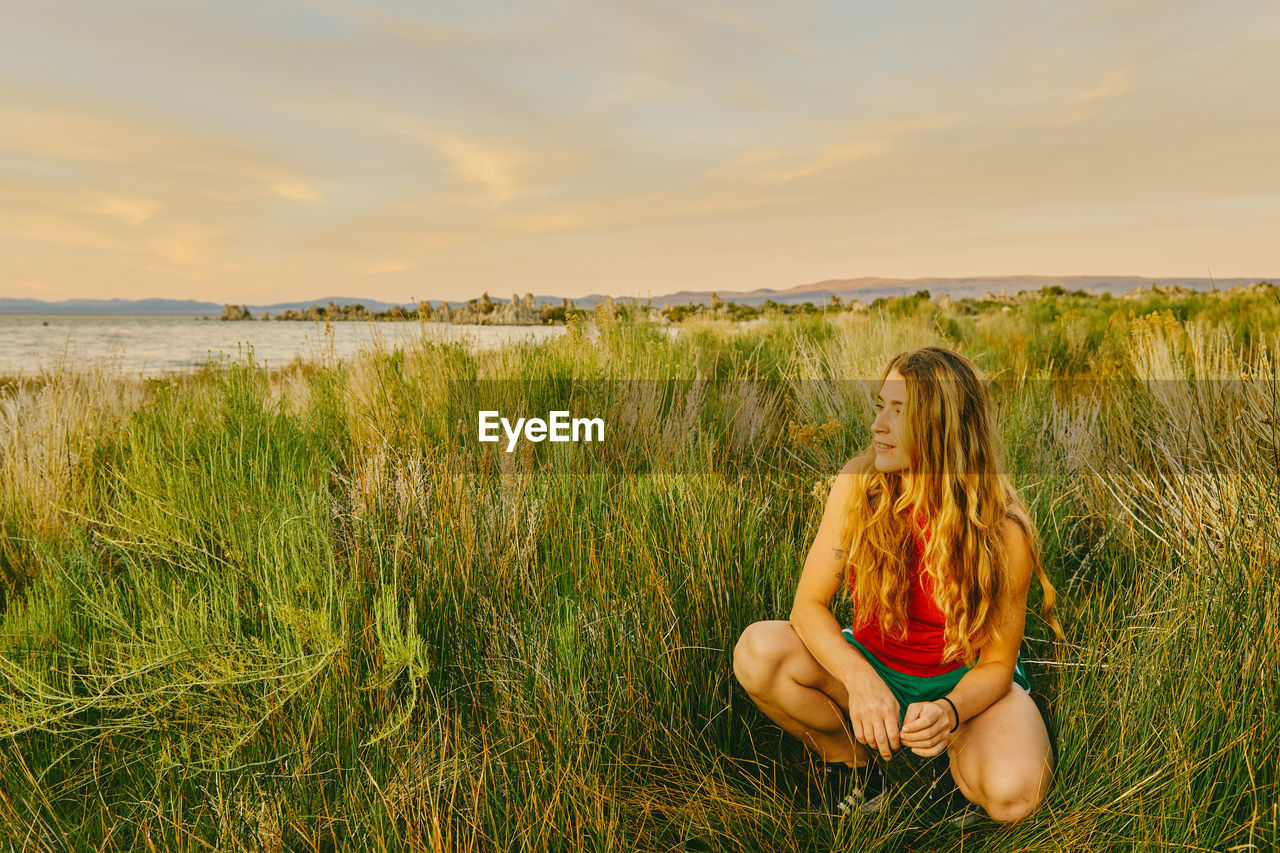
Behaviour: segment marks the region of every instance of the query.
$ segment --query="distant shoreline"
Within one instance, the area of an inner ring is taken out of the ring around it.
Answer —
[[[576,306],[566,298],[558,305],[537,301],[531,294],[506,300],[491,299],[487,294],[460,304],[420,302],[416,308],[394,305],[385,310],[372,310],[361,303],[312,305],[299,310],[291,308],[274,314],[268,309],[256,315],[248,306],[224,304],[220,314],[176,312],[0,312],[0,317],[22,317],[45,322],[66,318],[191,320],[208,323],[282,321],[321,323],[369,322],[380,323],[417,322],[448,326],[519,327],[558,326],[587,321],[599,309],[666,326],[693,317],[721,318],[739,321],[773,315],[826,315],[845,312],[864,313],[911,303],[927,302],[939,309],[953,308],[965,314],[979,314],[1040,299],[1065,297],[1093,302],[1128,301],[1158,297],[1170,300],[1195,298],[1222,299],[1261,293],[1273,294],[1280,300],[1280,288],[1268,281],[1259,280],[1210,290],[1154,283],[1117,293],[1107,290],[1099,292],[1048,285],[1032,290],[992,292],[958,297],[922,289],[863,299],[847,299],[827,293],[822,300],[743,302],[725,299],[713,292],[703,301],[656,305],[650,300],[604,298],[591,307]],[[862,291],[866,298],[879,290]]]
[[[608,302],[660,309],[708,303],[713,295],[726,302],[744,306],[761,306],[769,302],[780,305],[828,305],[837,300],[871,302],[877,299],[907,296],[922,290],[956,300],[967,298],[981,299],[988,294],[1012,298],[1021,293],[1034,293],[1051,286],[1098,295],[1109,293],[1114,297],[1152,284],[1201,292],[1219,291],[1266,281],[1279,282],[1276,277],[1217,277],[1102,276],[1080,275],[1056,276],[1013,275],[902,279],[875,277],[831,279],[784,288],[685,290],[650,296],[593,294],[577,297],[526,294],[508,299],[483,295],[471,300],[409,300],[400,303],[341,296],[325,296],[313,299],[246,306],[255,318],[266,312],[273,317],[292,311],[298,315],[331,303],[341,308],[361,304],[374,316],[396,309],[411,314],[427,304],[433,313],[447,307],[450,311],[481,311],[486,299],[495,310],[504,306],[509,310],[535,308],[537,313],[558,308],[589,309]],[[151,315],[218,319],[226,304],[192,299],[73,299],[57,301],[0,297],[0,316],[23,315]]]
[[[820,304],[810,300],[799,303],[780,303],[771,299],[752,305],[723,299],[713,292],[705,302],[657,307],[650,302],[606,299],[603,308],[661,324],[671,324],[693,316],[723,317],[732,320],[749,320],[770,314],[825,314],[845,312],[863,313],[907,302],[930,302],[940,309],[954,306],[966,313],[980,313],[1043,298],[1067,297],[1094,301],[1130,301],[1154,296],[1177,300],[1198,297],[1217,299],[1277,291],[1271,282],[1260,281],[1207,291],[1174,285],[1140,286],[1117,295],[1107,291],[1099,293],[1053,285],[1013,294],[985,292],[981,297],[968,296],[957,298],[945,293],[935,295],[926,289],[866,300],[831,295]],[[268,312],[255,318],[246,306],[225,305],[220,320],[239,322],[270,320],[326,322],[359,321],[386,322],[416,321],[456,325],[546,326],[586,320],[594,309],[576,308],[565,299],[560,306],[538,305],[531,294],[506,302],[493,301],[486,295],[455,307],[448,302],[435,307],[423,302],[414,311],[395,306],[388,311],[372,312],[360,304],[341,306],[331,302],[323,308],[315,304],[304,311],[290,310],[272,317]]]

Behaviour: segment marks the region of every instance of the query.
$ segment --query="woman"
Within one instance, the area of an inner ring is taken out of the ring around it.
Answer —
[[[832,488],[817,535],[804,564],[789,621],[762,621],[748,626],[734,649],[736,678],[763,712],[826,760],[828,783],[844,786],[840,810],[872,811],[886,805],[883,776],[874,762],[906,747],[919,756],[948,756],[934,787],[956,791],[996,821],[1014,821],[1031,813],[1048,792],[1053,762],[1050,740],[1018,660],[1031,575],[1037,573],[1044,590],[1044,616],[1061,639],[1061,629],[1053,615],[1054,594],[1038,558],[1035,532],[1024,507],[1004,477],[989,397],[978,368],[967,358],[945,349],[928,347],[894,356],[883,375],[872,430],[873,446],[844,466]],[[842,630],[829,605],[847,577],[855,624]],[[961,799],[957,822],[967,823],[977,813]]]

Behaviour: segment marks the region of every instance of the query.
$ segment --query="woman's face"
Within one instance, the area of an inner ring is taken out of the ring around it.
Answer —
[[[899,473],[908,469],[910,464],[905,445],[905,423],[902,412],[906,401],[906,381],[895,368],[886,377],[876,401],[877,416],[872,425],[872,436],[875,446],[875,467],[882,473]]]

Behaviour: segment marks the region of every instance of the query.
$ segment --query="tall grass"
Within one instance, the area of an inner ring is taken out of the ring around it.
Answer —
[[[603,312],[558,340],[479,354],[438,342],[270,373],[246,360],[152,385],[67,370],[6,392],[0,424],[0,833],[14,849],[567,850],[1051,849],[1266,849],[1278,846],[1276,756],[1280,738],[1280,594],[1276,568],[1280,483],[1275,357],[1257,328],[1243,347],[1234,326],[1162,315],[1114,322],[1093,339],[1082,321],[1069,367],[1057,350],[1029,351],[1018,318],[995,314],[968,328],[926,315],[779,319],[745,326],[694,320],[677,336]],[[1059,772],[1047,805],[1024,823],[958,833],[916,809],[909,758],[894,759],[892,777],[904,785],[887,816],[845,824],[823,815],[806,794],[814,772],[800,745],[767,722],[731,680],[735,637],[751,621],[785,615],[834,470],[864,443],[871,414],[866,388],[891,353],[926,342],[961,346],[997,377],[1011,471],[1034,509],[1069,640],[1061,645],[1032,617],[1023,653],[1058,740]],[[477,408],[536,416],[556,407],[607,419],[603,445],[478,445]]]

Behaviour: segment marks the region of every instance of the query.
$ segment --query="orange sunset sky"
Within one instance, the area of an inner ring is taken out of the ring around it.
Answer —
[[[342,295],[390,301],[467,298],[489,293],[657,295],[681,289],[781,288],[828,278],[1026,274],[1260,277],[1280,274],[1280,2],[1100,2],[593,2],[562,0],[476,4],[334,0],[68,3],[4,3],[0,31],[0,296],[48,299],[168,297],[254,304]]]

